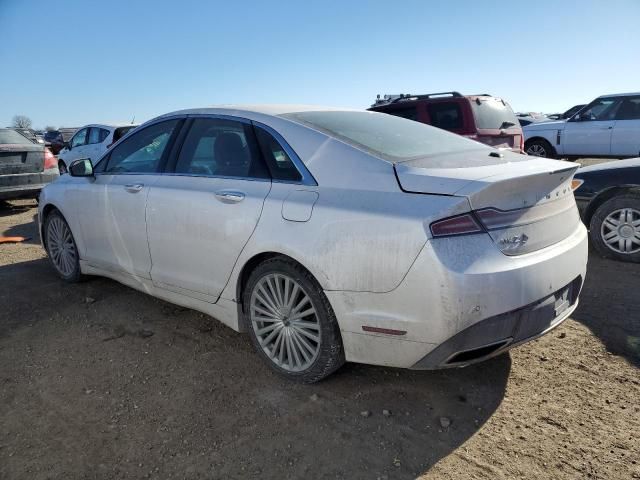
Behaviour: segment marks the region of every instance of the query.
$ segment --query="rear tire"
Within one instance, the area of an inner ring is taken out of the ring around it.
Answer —
[[[543,139],[537,139],[526,142],[525,147],[525,151],[528,155],[541,157],[546,158],[556,158],[556,152],[549,142]]]
[[[258,353],[272,370],[289,379],[301,383],[313,383],[321,380],[340,368],[345,362],[343,346],[336,317],[321,287],[312,275],[297,263],[285,257],[275,257],[260,263],[252,272],[243,291],[243,307],[250,337]]]
[[[606,201],[597,208],[590,221],[590,236],[594,247],[601,256],[627,262],[640,263],[640,193],[625,193],[616,196]]]
[[[67,282],[72,283],[79,282],[83,278],[80,268],[78,250],[70,228],[61,213],[54,209],[45,219],[44,226],[44,242],[47,253],[53,267],[60,278]]]

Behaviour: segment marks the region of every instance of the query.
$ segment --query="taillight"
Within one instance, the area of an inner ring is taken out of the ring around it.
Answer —
[[[484,232],[484,230],[478,223],[471,213],[459,215],[434,222],[430,226],[431,233],[435,237],[451,236],[458,235],[480,233]]]
[[[57,168],[58,166],[58,161],[57,159],[48,148],[44,147],[44,170],[48,169]]]

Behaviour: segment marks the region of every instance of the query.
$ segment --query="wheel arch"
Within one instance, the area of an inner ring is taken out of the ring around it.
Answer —
[[[553,150],[553,154],[557,156],[557,151],[556,147],[553,142],[543,136],[538,135],[528,138],[525,142],[525,150],[527,149],[530,144],[531,143],[535,141],[543,141],[547,143],[551,148]]]
[[[621,186],[611,187],[600,192],[590,201],[585,210],[583,217],[584,224],[588,226],[590,223],[594,213],[602,204],[616,196],[628,193],[635,193],[640,194],[640,185],[625,185]]]
[[[43,206],[42,211],[41,219],[39,227],[40,229],[40,237],[42,241],[43,246],[45,246],[45,237],[44,233],[45,221],[49,214],[53,211],[58,211],[64,216],[58,207],[52,203],[48,203]]]
[[[235,292],[235,296],[238,307],[239,325],[241,329],[245,328],[244,323],[244,310],[242,298],[248,279],[255,268],[263,261],[278,257],[286,259],[295,263],[308,272],[316,281],[320,285],[318,278],[310,269],[297,259],[289,255],[280,252],[272,251],[265,251],[254,255],[247,260],[242,267],[237,277]]]

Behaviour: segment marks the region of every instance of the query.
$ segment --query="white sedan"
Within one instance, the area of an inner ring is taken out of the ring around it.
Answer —
[[[70,165],[70,174],[47,186],[40,197],[39,214],[43,242],[57,274],[71,283],[86,275],[105,276],[165,300],[209,314],[236,330],[249,333],[259,355],[276,371],[299,382],[318,382],[348,361],[420,369],[462,366],[491,357],[543,334],[560,324],[576,307],[587,264],[587,233],[579,217],[571,187],[576,164],[503,152],[428,125],[376,112],[299,106],[231,107],[178,111],[151,120],[117,143],[96,164],[82,159]]]

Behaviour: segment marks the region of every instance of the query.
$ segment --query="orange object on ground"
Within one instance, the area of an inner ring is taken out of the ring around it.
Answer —
[[[17,243],[26,241],[30,239],[29,237],[19,237],[21,236],[6,237],[2,236],[1,238],[0,236],[0,243]]]

